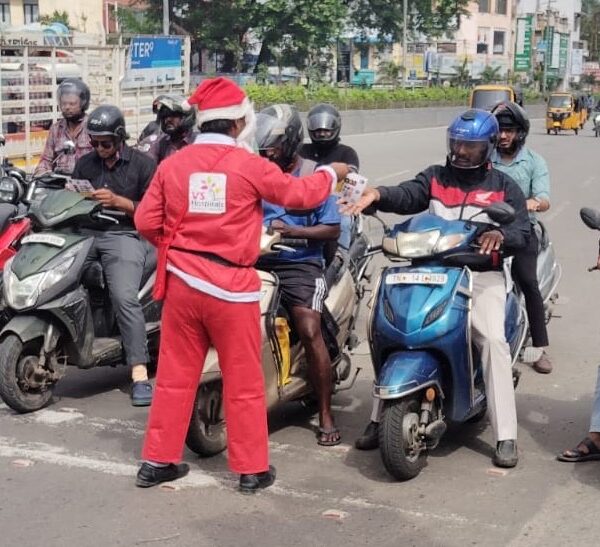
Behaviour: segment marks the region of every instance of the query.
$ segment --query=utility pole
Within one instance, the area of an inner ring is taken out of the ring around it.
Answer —
[[[170,24],[169,19],[169,0],[163,0],[163,34],[165,35],[169,35]]]
[[[403,87],[405,88],[407,85],[407,12],[408,14],[407,5],[407,0],[403,0]]]
[[[547,4],[545,26],[545,47],[543,68],[542,87],[542,94],[545,95],[547,88],[547,78],[548,62],[548,58],[552,53],[549,48],[550,44],[550,35],[549,31],[550,25],[549,25],[551,13],[551,4],[553,0],[548,0]],[[554,47],[554,36],[552,36],[552,44]]]

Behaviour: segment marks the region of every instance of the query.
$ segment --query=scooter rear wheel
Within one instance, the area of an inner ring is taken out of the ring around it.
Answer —
[[[382,460],[387,471],[395,478],[399,480],[408,480],[417,476],[426,464],[427,452],[425,448],[421,446],[422,442],[418,435],[420,400],[413,397],[404,399],[386,401],[383,411],[379,431],[379,443]]]
[[[24,345],[18,336],[9,333],[0,344],[0,397],[12,409],[20,413],[32,412],[43,408],[51,400],[54,384],[47,384],[36,379],[34,375],[39,357],[39,344],[31,342]]]
[[[223,413],[223,394],[221,381],[215,381],[199,385],[186,439],[186,444],[188,448],[202,457],[209,457],[220,453],[225,450],[227,443],[226,426]]]

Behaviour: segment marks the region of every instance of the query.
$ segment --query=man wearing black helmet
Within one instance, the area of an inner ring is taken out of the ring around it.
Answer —
[[[174,95],[162,95],[156,98],[155,103],[157,110],[157,120],[160,125],[161,132],[158,136],[152,135],[138,145],[139,150],[147,153],[158,165],[164,159],[185,146],[194,142],[195,136],[193,129],[195,122],[195,110],[185,111],[182,105],[186,99],[182,96]]]
[[[358,170],[359,166],[359,159],[355,150],[351,147],[340,143],[341,119],[340,113],[333,105],[320,103],[314,106],[308,113],[306,123],[311,142],[303,144],[300,148],[299,153],[302,157],[313,160],[319,164],[326,164],[339,161],[349,164]]]
[[[344,162],[351,166],[355,171],[359,171],[359,160],[357,152],[351,147],[340,142],[341,118],[339,111],[331,104],[320,103],[314,106],[308,113],[306,123],[311,142],[302,144],[299,151],[300,156],[314,161],[319,165],[328,164],[332,162]],[[344,215],[341,220],[341,235],[338,242],[343,247],[348,249],[351,243],[352,219]],[[326,263],[330,263],[334,258],[338,243],[334,241],[326,243],[324,252]]]
[[[550,181],[547,164],[543,158],[524,145],[530,128],[530,122],[524,110],[514,103],[506,102],[496,106],[492,112],[498,120],[500,131],[496,149],[491,159],[493,167],[508,174],[516,181],[525,195],[531,226],[531,231],[528,245],[514,254],[512,275],[521,288],[524,294],[533,347],[538,350],[537,360],[533,364],[534,371],[545,374],[552,372],[552,364],[544,350],[549,344],[545,318],[544,305],[539,286],[537,273],[538,238],[536,232],[536,212],[544,212],[550,208]]]
[[[340,219],[335,197],[331,197],[320,206],[310,211],[295,212],[267,202],[263,202],[264,225],[281,233],[283,237],[309,240],[309,247],[291,252],[282,251],[273,256],[263,257],[256,266],[261,269],[272,271],[279,277],[282,302],[287,309],[307,355],[309,379],[318,397],[319,411],[319,429],[316,442],[323,446],[331,446],[339,444],[341,440],[339,430],[335,425],[331,411],[331,361],[321,328],[322,315],[327,286],[324,276],[324,247],[326,242],[338,240]],[[303,131],[301,119],[295,108],[285,104],[278,104],[265,109],[258,114],[256,140],[260,155],[276,163],[283,171],[299,177],[312,174],[317,166],[315,162],[300,157],[297,151],[303,139]]]
[[[88,86],[82,81],[78,79],[66,79],[57,88],[57,98],[63,118],[56,121],[50,129],[46,143],[35,172],[40,173],[55,171],[65,174],[71,174],[78,159],[92,150],[86,127],[87,118],[85,113],[90,104],[90,92]],[[66,141],[72,141],[75,145],[75,154],[64,154],[63,152]]]
[[[127,134],[123,114],[116,106],[102,105],[89,114],[87,125],[93,151],[78,160],[72,177],[90,181],[95,190],[91,196],[107,208],[116,209],[127,213],[128,217],[113,229],[94,233],[95,241],[89,256],[90,261],[99,260],[102,264],[110,296],[123,342],[127,364],[131,366],[133,383],[131,397],[133,406],[149,406],[152,396],[152,388],[148,380],[147,370],[148,354],[144,315],[138,297],[138,293],[146,261],[152,259],[150,247],[136,232],[133,222],[135,209],[145,192],[157,166],[153,160],[141,152],[126,145]]]

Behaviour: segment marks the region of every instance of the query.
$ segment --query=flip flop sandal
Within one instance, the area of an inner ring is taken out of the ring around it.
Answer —
[[[325,428],[319,427],[317,434],[317,444],[321,446],[325,446],[327,447],[339,445],[341,443],[341,439],[340,435],[336,440],[330,441],[325,441],[321,440],[323,436],[329,436],[340,432],[339,428],[335,426],[331,428]]]
[[[586,437],[578,444],[584,446],[588,449],[587,453],[580,450],[576,447],[566,451],[557,457],[558,461],[573,463],[600,460],[600,449],[590,438]]]

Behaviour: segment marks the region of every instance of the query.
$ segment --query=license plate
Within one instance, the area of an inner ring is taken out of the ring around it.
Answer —
[[[560,127],[561,123],[560,125],[560,122],[555,122],[554,121],[553,126],[558,127]]]
[[[414,284],[437,285],[443,285],[447,283],[448,278],[447,274],[441,273],[411,272],[404,272],[400,273],[391,273],[386,276],[386,284]]]
[[[32,234],[24,237],[21,241],[22,244],[33,243],[39,243],[46,244],[58,247],[63,247],[67,241],[62,237],[58,236],[49,234]]]

